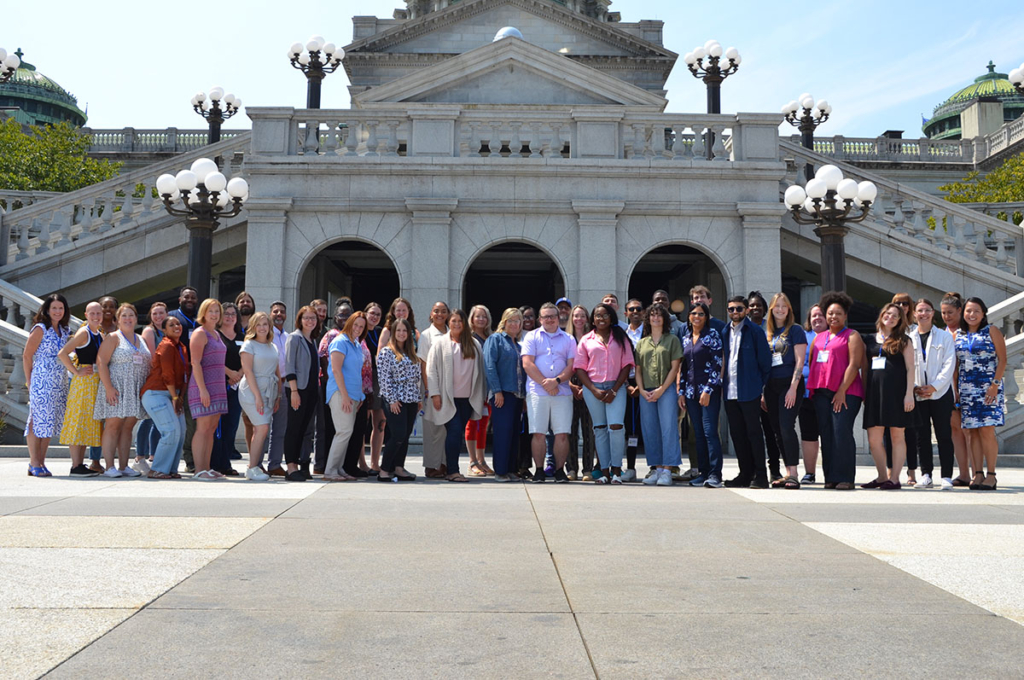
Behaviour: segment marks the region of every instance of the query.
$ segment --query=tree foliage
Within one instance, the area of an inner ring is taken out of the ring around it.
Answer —
[[[21,125],[12,117],[0,123],[0,189],[31,191],[70,192],[112,178],[118,174],[121,163],[89,158],[87,154],[91,140],[67,122],[45,127],[31,126],[28,135],[24,132]]]
[[[940,191],[947,192],[946,200],[955,203],[1007,203],[1024,202],[1024,152],[1008,159],[1000,166],[983,177],[976,171],[970,173],[961,181],[939,186]],[[1022,214],[1018,211],[1013,214],[1013,223],[1020,224],[1022,220]],[[1006,212],[1001,212],[997,217],[1006,220],[1010,217]]]

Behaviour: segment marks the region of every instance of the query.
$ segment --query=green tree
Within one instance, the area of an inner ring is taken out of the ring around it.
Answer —
[[[1008,159],[1000,166],[982,178],[977,171],[971,172],[961,181],[939,186],[940,191],[947,192],[946,200],[955,203],[1003,203],[1024,202],[1024,152]],[[1020,210],[1012,214],[1012,221],[1016,224],[1020,224],[1024,218]],[[997,215],[1000,219],[1007,220],[1011,217],[1004,211]]]
[[[18,122],[10,118],[0,124],[0,189],[35,191],[70,192],[112,178],[118,174],[121,163],[89,158],[87,154],[91,139],[66,122],[46,127],[31,126],[29,133],[25,133]]]

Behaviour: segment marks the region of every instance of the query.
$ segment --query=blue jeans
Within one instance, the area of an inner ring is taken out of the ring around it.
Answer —
[[[723,463],[721,443],[718,432],[719,419],[721,411],[721,389],[711,392],[709,405],[705,407],[701,406],[698,399],[686,398],[686,406],[688,415],[694,430],[697,451],[698,469],[701,476],[705,478],[713,475],[721,480]]]
[[[154,458],[151,469],[155,471],[170,474],[176,473],[180,463],[185,436],[185,413],[176,413],[168,391],[149,390],[142,395],[142,403],[160,437],[158,443],[153,452]]]
[[[599,401],[589,389],[584,389],[583,394],[592,419],[599,465],[600,469],[621,468],[626,448],[625,430],[623,426],[627,401],[626,391],[623,386],[610,404]],[[593,383],[597,389],[607,390],[614,386],[615,381]],[[619,429],[610,429],[617,424]]]
[[[679,466],[681,462],[681,451],[678,430],[678,418],[679,414],[678,395],[674,386],[668,390],[654,403],[649,402],[641,396],[639,403],[642,430],[645,434],[645,449],[646,459],[649,466]]]
[[[493,431],[493,461],[495,474],[502,475],[517,471],[518,467],[514,452],[517,452],[518,437],[517,424],[519,420],[522,401],[510,392],[503,392],[503,406],[499,408],[492,401],[491,420]]]
[[[153,455],[160,438],[160,433],[150,418],[140,421],[136,437],[136,456],[149,458],[148,457]]]
[[[838,413],[834,413],[831,401],[836,392],[825,389],[816,389],[812,396],[818,420],[821,441],[822,467],[826,483],[854,483],[856,467],[856,445],[853,433],[854,422],[862,403],[862,397],[846,395],[847,407]]]
[[[218,471],[223,471],[231,468],[231,455],[235,448],[235,439],[242,412],[237,389],[227,388],[228,413],[222,414],[211,453],[211,468]]]
[[[446,430],[445,449],[447,475],[459,474],[459,460],[464,440],[466,424],[470,420],[473,410],[468,398],[454,398],[456,413],[445,425]]]

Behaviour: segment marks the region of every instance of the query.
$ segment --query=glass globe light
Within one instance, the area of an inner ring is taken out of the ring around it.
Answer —
[[[707,50],[702,46],[696,48],[693,53],[694,57],[698,60],[702,59],[707,56]]]
[[[800,104],[803,109],[813,109],[814,105],[814,101],[812,97],[808,97],[801,100]]]
[[[208,174],[203,182],[207,190],[213,192],[221,192],[226,188],[227,180],[225,176],[217,170]]]
[[[840,182],[843,178],[842,172],[835,165],[825,165],[818,169],[815,174],[815,178],[823,180],[826,184],[827,190],[835,190]]]
[[[1015,69],[1011,70],[1008,77],[1011,82],[1015,84],[1020,84],[1024,79],[1024,73],[1020,67]]]
[[[298,62],[302,65],[308,65],[311,60],[310,53],[303,52],[298,58]]]
[[[799,206],[804,203],[807,198],[806,193],[803,188],[797,185],[793,185],[787,189],[784,195],[784,201],[787,206],[791,208]]]
[[[857,183],[854,179],[846,178],[839,182],[836,188],[836,191],[839,197],[845,200],[851,200],[857,197],[859,192],[859,188]]]
[[[737,56],[732,60],[736,66],[738,66],[742,63],[742,59],[741,55],[737,54]]]
[[[803,208],[805,212],[813,216],[817,216],[817,209],[812,198],[808,197],[803,204]]]
[[[857,198],[864,203],[870,203],[875,201],[878,191],[876,185],[869,181],[862,181],[859,185]]]
[[[724,55],[727,59],[735,61],[739,59],[739,54],[737,48],[733,47],[729,47],[725,52]]]
[[[345,51],[339,47],[333,54],[333,59],[335,62],[339,62],[343,60],[345,56]]]
[[[684,62],[687,66],[692,65],[696,62],[696,57],[694,52],[687,52],[684,56]]]
[[[157,178],[156,186],[159,195],[168,195],[173,194],[177,187],[175,176],[170,174],[163,174]]]
[[[242,178],[236,177],[228,181],[226,186],[227,192],[232,198],[240,198],[248,193],[248,183]]]
[[[218,86],[216,86],[210,89],[209,96],[212,101],[220,101],[224,96],[225,92],[223,88]]]
[[[232,94],[226,94],[223,99],[224,103],[228,105],[233,105],[236,99],[234,95]]]
[[[303,46],[302,43],[297,42],[293,43],[289,50],[289,57],[300,54],[303,50]]]
[[[703,46],[706,51],[710,54],[712,47],[716,45],[721,45],[718,41],[713,39],[709,39]]]
[[[6,58],[8,54],[6,50],[4,48],[0,48],[0,63],[4,63],[3,62]]]
[[[196,160],[191,166],[191,172],[195,175],[197,183],[205,183],[208,176],[212,173],[219,172],[218,166],[212,159],[202,158]]]
[[[327,43],[323,46],[322,50],[328,57],[334,54],[337,48],[334,43]]]
[[[821,111],[826,111],[828,107],[828,103],[826,100],[822,99],[823,100],[818,101],[816,108]]]
[[[824,180],[817,177],[807,182],[805,191],[808,197],[812,199],[819,199],[825,197],[828,190],[828,186]]]
[[[18,69],[21,63],[20,58],[15,54],[9,54],[4,58],[3,63],[5,67],[9,69],[14,70]]]
[[[712,45],[708,50],[710,57],[721,57],[724,51],[720,44],[716,44]]]
[[[189,192],[188,201],[188,205],[197,205],[201,202],[198,189],[193,189]]]
[[[242,100],[239,98],[235,98],[234,103],[233,105],[235,109],[241,109],[242,107]]]
[[[826,115],[827,114],[831,114],[832,110],[832,106],[830,105],[828,105],[825,110]]]
[[[178,189],[183,192],[191,191],[196,187],[197,181],[196,174],[189,170],[183,170],[178,172],[175,177],[175,181]]]
[[[216,203],[217,207],[223,208],[227,206],[232,198],[228,194],[224,193],[219,193]]]
[[[323,44],[314,37],[307,41],[305,48],[310,52],[319,52]]]

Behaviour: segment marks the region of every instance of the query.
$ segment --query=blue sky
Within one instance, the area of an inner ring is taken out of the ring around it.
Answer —
[[[665,45],[681,55],[710,38],[738,47],[744,60],[740,71],[723,84],[723,111],[775,111],[805,90],[834,104],[833,117],[819,130],[819,135],[875,136],[888,129],[904,130],[906,138],[920,136],[921,113],[930,116],[933,106],[983,73],[990,58],[1004,74],[1024,60],[1024,12],[1019,1],[995,0],[976,4],[949,1],[777,3],[755,2],[712,3],[681,0],[616,0],[612,7],[627,21],[658,19],[665,21]],[[8,3],[0,18],[0,46],[10,51],[22,46],[28,60],[77,96],[95,128],[196,128],[204,125],[187,102],[195,92],[220,84],[252,106],[305,106],[305,79],[286,62],[287,46],[317,32],[341,46],[351,41],[352,15],[390,16],[403,0],[305,1],[293,5],[267,1],[171,4],[115,0],[87,3],[50,0],[44,13],[60,20],[40,22],[40,10],[29,3]],[[705,104],[704,86],[690,75],[680,59],[668,84],[671,111],[703,111]],[[348,108],[347,78],[342,70],[325,79],[322,108]],[[248,127],[248,119],[242,113],[224,127]],[[198,29],[207,11],[213,15],[206,30]],[[175,13],[160,10],[169,7],[181,8]]]

